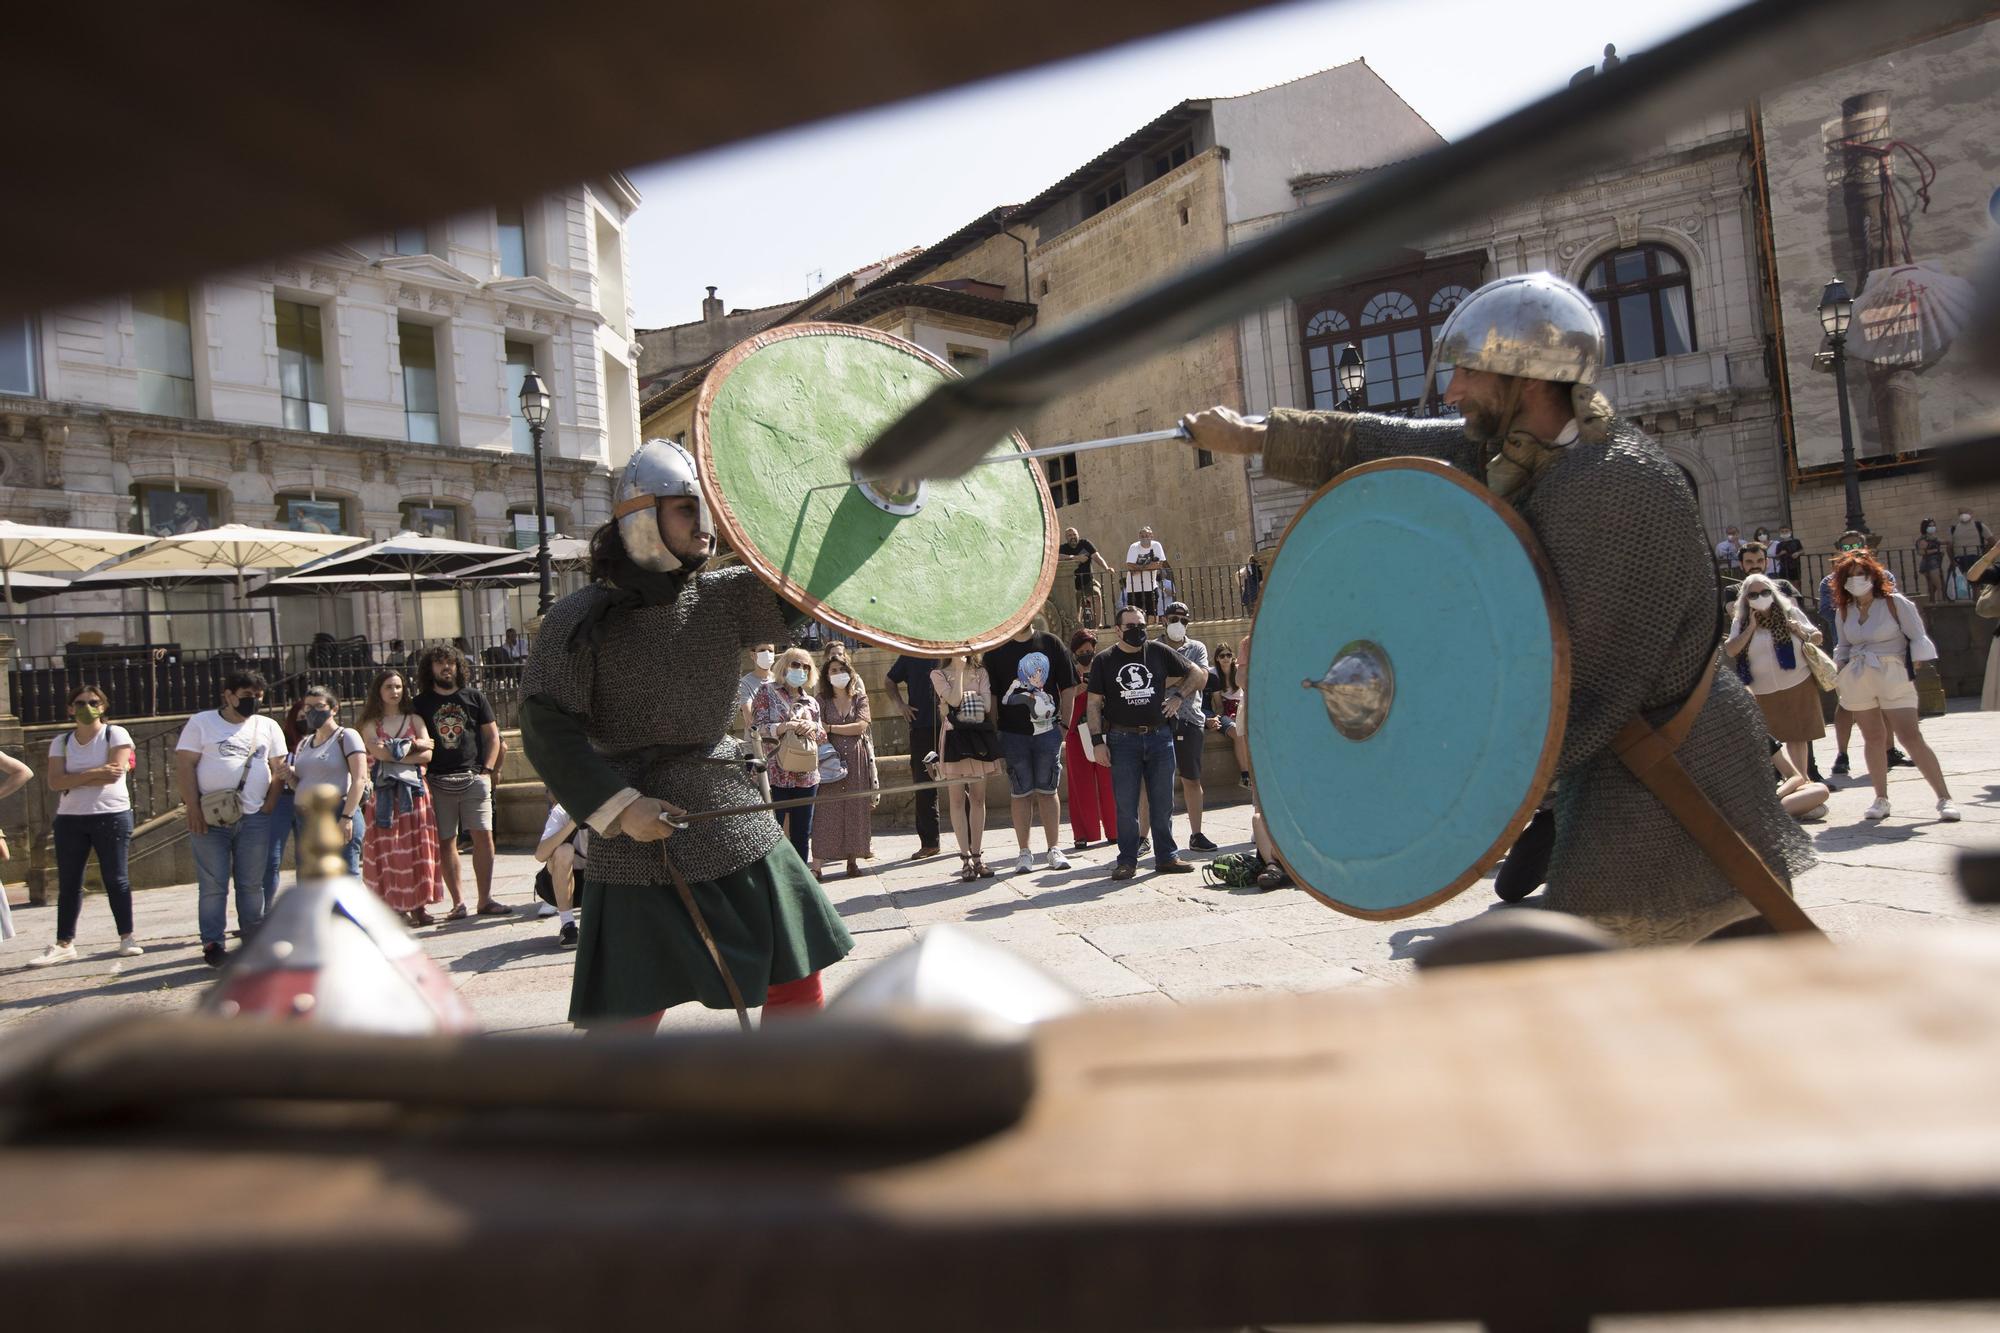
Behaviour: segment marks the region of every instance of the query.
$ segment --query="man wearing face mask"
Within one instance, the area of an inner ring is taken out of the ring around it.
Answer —
[[[1691,705],[1689,731],[1668,753],[1781,883],[1812,862],[1809,845],[1774,794],[1761,714],[1733,671],[1718,671],[1721,630],[1716,565],[1691,488],[1677,466],[1591,384],[1603,360],[1603,333],[1591,301],[1572,284],[1545,272],[1491,281],[1457,304],[1437,336],[1435,362],[1450,373],[1443,397],[1463,421],[1424,421],[1359,413],[1275,409],[1261,426],[1220,407],[1183,419],[1193,447],[1238,455],[1262,454],[1267,476],[1312,489],[1364,461],[1415,455],[1441,460],[1474,475],[1517,509],[1547,556],[1570,629],[1571,670],[1566,727],[1556,769],[1554,829],[1544,904],[1589,918],[1631,944],[1692,942],[1757,914],[1679,818],[1626,766],[1612,743],[1638,719],[1656,732]]]
[[[1119,639],[1110,651],[1098,654],[1092,662],[1088,685],[1087,719],[1093,737],[1103,737],[1102,754],[1108,754],[1116,806],[1118,854],[1112,878],[1129,879],[1136,875],[1140,838],[1139,807],[1142,788],[1148,801],[1156,869],[1161,873],[1191,873],[1194,868],[1177,855],[1171,824],[1175,756],[1170,723],[1199,693],[1207,672],[1161,642],[1147,642],[1144,610],[1131,604],[1118,612]]]
[[[1204,790],[1202,765],[1207,723],[1199,692],[1178,710],[1170,725],[1174,737],[1176,769],[1190,828],[1189,849],[1199,851],[1215,851],[1218,846],[1202,833]],[[1207,644],[1190,636],[1191,611],[1185,602],[1173,601],[1162,612],[1166,645],[1206,673],[1211,664]]]
[[[204,960],[213,968],[224,963],[228,903],[232,878],[239,931],[246,936],[261,922],[265,911],[264,884],[270,834],[269,812],[276,804],[288,745],[278,722],[261,711],[267,683],[259,673],[239,670],[224,681],[220,708],[191,716],[176,742],[176,775],[197,867],[199,928]]]
[[[1968,570],[1986,551],[1994,541],[1991,531],[1967,509],[1959,512],[1949,532],[1949,543],[1954,564],[1961,571]]]
[[[747,738],[752,730],[750,704],[758,689],[774,680],[773,670],[776,657],[776,645],[772,643],[761,643],[753,646],[751,651],[752,663],[751,669],[744,672],[738,681],[738,732]]]
[[[1803,542],[1796,538],[1789,526],[1781,527],[1778,540],[1770,551],[1772,576],[1796,585],[1800,576],[1800,567],[1803,550]]]
[[[557,802],[592,831],[589,860],[580,877],[581,923],[569,1018],[580,1026],[620,1021],[654,1028],[666,1009],[692,1000],[711,1008],[817,1009],[824,1002],[820,970],[850,952],[852,940],[829,901],[769,812],[702,820],[676,832],[661,816],[760,803],[728,731],[739,716],[737,666],[743,649],[784,642],[797,618],[747,567],[704,568],[714,549],[713,528],[692,456],[678,443],[651,439],[635,452],[617,484],[613,518],[591,538],[591,584],[552,606],[532,646],[523,681],[522,731],[529,756]],[[672,688],[654,687],[670,668]]]

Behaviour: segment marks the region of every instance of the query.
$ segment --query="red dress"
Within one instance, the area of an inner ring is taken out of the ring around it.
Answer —
[[[409,912],[444,899],[445,895],[439,862],[437,834],[431,802],[420,781],[413,805],[399,808],[387,829],[376,824],[375,801],[388,798],[379,788],[370,794],[361,809],[367,823],[363,835],[362,870],[363,882],[397,912]],[[372,724],[377,744],[409,733],[409,719],[404,718],[395,733],[384,733],[380,721]]]
[[[1116,839],[1116,813],[1110,767],[1090,762],[1084,755],[1078,729],[1086,714],[1088,691],[1079,690],[1076,696],[1071,723],[1064,741],[1064,764],[1069,784],[1070,819],[1074,838],[1079,841],[1095,841],[1101,836],[1107,839]],[[1094,738],[1099,745],[1103,738]]]

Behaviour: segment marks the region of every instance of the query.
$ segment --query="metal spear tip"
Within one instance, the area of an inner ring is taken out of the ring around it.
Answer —
[[[930,928],[918,942],[879,962],[845,988],[828,1007],[828,1016],[853,1018],[900,1010],[962,1014],[1022,1027],[1082,1009],[1082,999],[1065,984],[1024,959],[962,927],[941,925]]]

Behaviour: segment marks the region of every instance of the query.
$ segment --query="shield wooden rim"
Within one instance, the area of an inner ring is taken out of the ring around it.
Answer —
[[[1393,470],[1421,471],[1440,477],[1472,494],[1503,520],[1526,552],[1538,578],[1549,617],[1553,643],[1549,721],[1532,782],[1503,833],[1469,867],[1450,882],[1418,901],[1391,909],[1367,909],[1344,903],[1313,887],[1290,862],[1272,837],[1272,850],[1292,881],[1324,905],[1344,914],[1368,920],[1394,920],[1416,915],[1456,896],[1478,880],[1504,857],[1544,798],[1553,779],[1566,728],[1571,669],[1569,632],[1559,586],[1539,541],[1514,507],[1467,473],[1435,459],[1411,456],[1376,460],[1349,468],[1314,492],[1288,523],[1273,558],[1273,570],[1293,529],[1313,507],[1340,485],[1371,473]],[[1253,654],[1257,628],[1269,604],[1260,596],[1249,635]],[[1253,797],[1258,782],[1255,745],[1245,744],[1252,776]],[[1248,727],[1254,729],[1254,701],[1245,709],[1253,714]]]
[[[748,535],[717,479],[709,446],[710,416],[719,388],[742,362],[766,347],[791,338],[834,335],[879,343],[910,355],[939,370],[946,378],[962,378],[947,362],[921,346],[891,334],[863,326],[811,321],[778,326],[747,337],[724,354],[702,380],[695,405],[691,435],[698,474],[717,528],[734,553],[783,599],[808,616],[845,634],[912,655],[937,655],[990,647],[1007,640],[1036,617],[1048,601],[1057,569],[1058,527],[1051,493],[1043,470],[1029,462],[1044,527],[1039,576],[1026,603],[992,626],[962,641],[920,639],[894,634],[836,610],[780,571]],[[1018,430],[1005,437],[1024,453],[1029,447]]]

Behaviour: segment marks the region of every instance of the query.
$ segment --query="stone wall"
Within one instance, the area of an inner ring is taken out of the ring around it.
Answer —
[[[1957,491],[1944,486],[1937,476],[1925,471],[1873,480],[1864,474],[1860,484],[1861,501],[1869,529],[1882,537],[1884,548],[1914,548],[1923,518],[1935,518],[1941,537],[1947,537],[1959,511],[1968,510],[1995,532],[2000,532],[2000,486]],[[1810,551],[1828,552],[1846,525],[1845,489],[1838,473],[1802,481],[1791,496],[1794,531]]]

